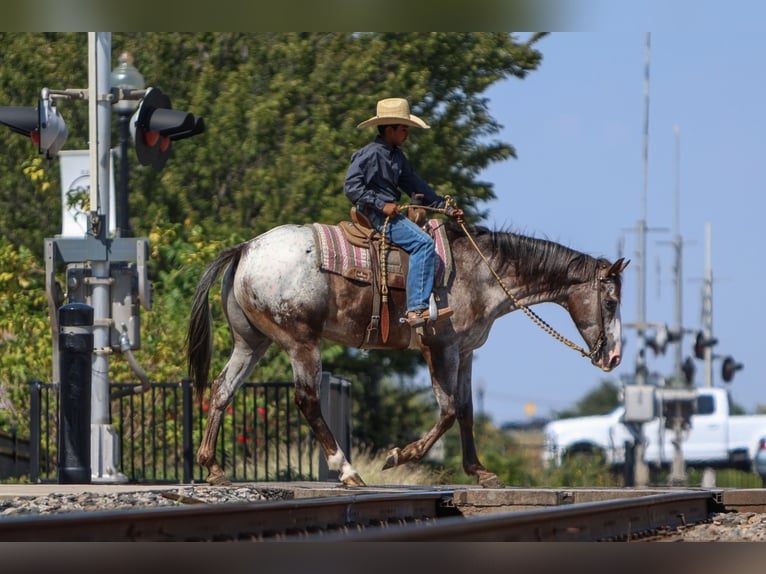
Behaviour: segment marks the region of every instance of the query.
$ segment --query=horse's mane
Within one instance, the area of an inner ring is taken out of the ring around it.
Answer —
[[[515,274],[521,282],[544,280],[551,289],[562,288],[572,283],[585,281],[596,276],[599,266],[609,262],[605,259],[591,256],[550,240],[532,237],[506,230],[494,230],[481,226],[469,226],[468,231],[499,273],[511,266]],[[448,233],[453,239],[464,235],[460,227],[448,224]]]

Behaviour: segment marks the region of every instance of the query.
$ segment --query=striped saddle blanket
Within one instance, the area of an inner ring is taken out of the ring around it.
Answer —
[[[313,225],[318,247],[318,256],[321,269],[336,274],[365,283],[372,283],[372,257],[368,248],[355,246],[349,243],[342,229],[336,225],[314,223]],[[443,286],[450,278],[452,271],[452,257],[442,220],[431,219],[426,224],[426,229],[434,239],[436,256],[434,286]],[[393,244],[389,244],[389,249],[386,255],[388,287],[405,289],[408,260],[407,254]]]

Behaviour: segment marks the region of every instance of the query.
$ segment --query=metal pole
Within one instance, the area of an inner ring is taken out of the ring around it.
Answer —
[[[638,345],[637,374],[637,384],[645,384],[646,366],[645,359],[646,347],[645,336],[646,314],[646,257],[647,213],[649,124],[649,89],[650,67],[650,33],[646,33],[644,80],[643,88],[644,92],[644,112],[642,158],[642,186],[641,219],[638,225],[639,243],[639,250],[638,257],[639,263],[638,278],[637,317],[638,325],[637,329]]]
[[[675,218],[675,228],[676,232],[673,244],[675,249],[675,267],[674,271],[675,279],[675,329],[679,336],[679,341],[675,348],[675,380],[679,382],[683,380],[682,367],[682,355],[683,351],[682,346],[683,337],[682,280],[682,262],[683,242],[681,232],[680,216],[681,212],[680,195],[680,128],[676,125],[674,128],[676,144],[675,187],[675,197],[676,201]]]
[[[636,383],[640,385],[645,384],[647,371],[646,362],[646,341],[645,336],[646,314],[646,256],[648,173],[649,121],[650,33],[647,32],[645,42],[644,97],[644,112],[642,166],[642,217],[638,227],[639,238],[638,307],[637,317],[638,321],[637,336],[638,356],[637,354]],[[649,479],[649,472],[644,457],[644,439],[642,423],[636,423],[634,430],[634,454],[633,459],[634,485],[638,487],[646,486]]]
[[[30,482],[35,483],[40,482],[40,473],[41,439],[42,435],[41,424],[41,387],[42,383],[38,380],[31,380],[30,385],[30,468]]]
[[[104,260],[92,260],[91,300],[94,311],[94,342],[91,399],[91,469],[93,482],[126,482],[128,478],[117,471],[117,436],[111,424],[109,377],[109,354],[111,350],[111,288],[109,249],[105,249]],[[89,231],[98,240],[105,244],[109,243],[108,233],[110,206],[111,103],[107,96],[110,91],[111,34],[106,32],[89,32],[88,36],[89,44],[89,127],[91,179],[91,223]]]
[[[183,483],[191,483],[193,479],[193,466],[194,462],[193,457],[193,394],[192,390],[193,388],[191,379],[185,378],[181,381],[182,391],[182,416],[183,428],[182,432],[183,454]]]
[[[87,484],[91,482],[91,458],[90,413],[88,408],[90,404],[93,339],[93,308],[83,303],[70,303],[59,308],[60,370],[61,375],[59,409],[58,457],[58,483],[63,484]]]
[[[712,246],[712,234],[711,225],[708,221],[705,226],[705,239],[706,245],[705,250],[706,254],[703,305],[704,337],[708,340],[713,339],[713,332],[712,301],[713,297]],[[712,366],[713,350],[711,345],[705,348],[705,386],[709,388],[713,386],[713,377]]]
[[[128,162],[128,147],[130,135],[129,130],[129,125],[131,114],[120,112],[118,115],[118,127],[120,150],[120,168],[116,220],[117,231],[120,237],[131,237],[129,221],[128,186],[129,169]]]

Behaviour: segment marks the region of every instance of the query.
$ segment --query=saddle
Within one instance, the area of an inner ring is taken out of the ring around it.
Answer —
[[[351,222],[345,221],[338,224],[351,245],[368,248],[371,258],[371,272],[372,304],[370,322],[367,328],[363,348],[373,348],[381,344],[385,345],[388,339],[390,317],[388,313],[388,287],[406,289],[406,271],[408,267],[408,254],[390,242],[383,243],[383,235],[374,228],[368,218],[352,206],[350,210]]]
[[[369,349],[391,349],[393,341],[387,341],[390,322],[388,315],[388,289],[406,290],[406,276],[409,260],[408,254],[388,240],[383,244],[383,235],[373,227],[367,217],[352,207],[350,211],[350,221],[342,221],[335,225],[313,224],[318,242],[318,251],[321,269],[340,274],[348,279],[372,285],[372,301],[370,320],[360,348]],[[433,237],[437,248],[436,285],[440,279],[445,280],[451,269],[451,259],[446,238],[439,222],[435,221],[426,223],[425,210],[409,208],[407,215]]]

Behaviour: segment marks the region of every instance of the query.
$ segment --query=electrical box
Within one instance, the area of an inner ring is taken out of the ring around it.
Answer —
[[[139,274],[135,265],[123,262],[113,262],[110,266],[110,317],[112,321],[110,332],[110,345],[114,350],[119,350],[121,346],[120,340],[124,324],[130,343],[130,349],[135,350],[140,348]],[[69,303],[77,302],[92,305],[92,287],[91,282],[92,272],[90,264],[75,263],[67,266],[67,299]]]
[[[683,430],[691,429],[691,416],[697,412],[698,389],[693,388],[668,388],[658,389],[657,397],[660,404],[665,423],[666,428],[673,429],[677,427]]]
[[[638,384],[624,385],[623,391],[624,393],[624,399],[625,413],[623,418],[624,422],[637,423],[646,423],[657,417],[655,393],[656,388],[654,385]]]

